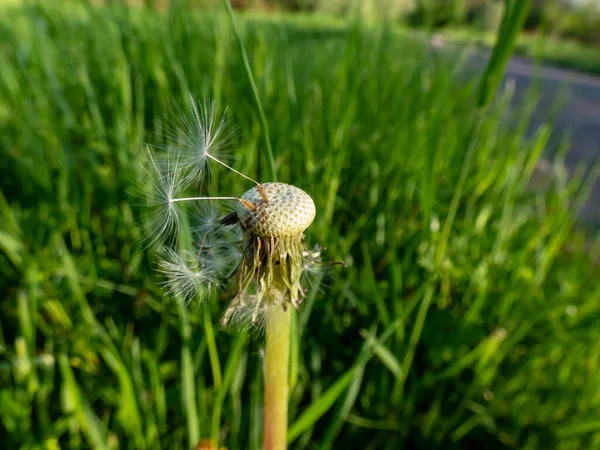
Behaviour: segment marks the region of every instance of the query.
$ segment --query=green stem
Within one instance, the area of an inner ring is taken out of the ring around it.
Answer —
[[[504,0],[505,5],[500,29],[489,61],[480,83],[478,105],[480,108],[488,105],[491,101],[497,88],[500,83],[506,66],[514,50],[518,36],[523,27],[533,0]]]
[[[241,55],[244,65],[247,77],[250,84],[260,121],[261,128],[263,133],[267,150],[267,158],[269,165],[269,169],[271,181],[277,181],[275,162],[271,145],[268,125],[260,99],[255,81],[252,72],[247,54],[243,44],[242,38],[237,27],[231,5],[230,0],[224,0],[224,1],[234,33]]]
[[[290,326],[291,313],[289,308],[285,311],[279,307],[274,307],[267,314],[265,379],[264,386],[264,437],[263,450],[286,450],[288,408],[288,381]]]
[[[190,446],[195,445],[199,439],[199,421],[197,412],[195,376],[194,371],[190,344],[192,332],[186,308],[183,302],[178,302],[178,307],[181,325],[181,334],[182,338],[181,357],[182,362],[181,375],[181,380],[183,389],[182,396],[182,400],[185,408],[187,419],[187,427]]]
[[[221,368],[217,348],[210,310],[205,307],[204,314],[204,324],[205,336],[208,348],[209,357],[213,379],[214,386],[216,390],[220,389],[222,382]]]

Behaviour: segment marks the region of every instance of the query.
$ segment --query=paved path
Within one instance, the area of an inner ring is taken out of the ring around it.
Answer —
[[[589,167],[596,157],[600,157],[600,78],[567,70],[547,66],[537,67],[525,58],[513,57],[508,65],[504,81],[511,80],[515,82],[515,102],[525,101],[530,85],[537,83],[540,87],[541,98],[533,117],[531,129],[532,131],[547,118],[558,100],[560,106],[554,123],[555,128],[549,144],[549,153],[557,147],[565,133],[571,133],[571,144],[566,159],[567,168],[572,169],[582,163]],[[600,227],[600,180],[597,180],[590,197],[581,214],[581,222]],[[487,53],[479,52],[473,57],[477,67],[483,68],[488,57]]]

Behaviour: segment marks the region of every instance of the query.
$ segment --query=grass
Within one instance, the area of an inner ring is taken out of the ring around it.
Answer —
[[[515,54],[534,59],[539,59],[547,64],[597,75],[600,74],[600,48],[583,44],[577,41],[549,36],[541,36],[533,34],[521,34],[515,48]],[[462,43],[477,43],[485,47],[493,45],[494,37],[493,33],[462,29],[449,29],[440,31],[442,35],[455,42]]]
[[[589,180],[567,179],[558,154],[549,188],[541,192],[527,188],[553,126],[543,123],[532,138],[524,137],[531,105],[506,117],[511,92],[504,92],[483,114],[477,107],[477,84],[463,79],[459,61],[449,62],[388,28],[319,23],[250,16],[238,18],[270,132],[278,179],[299,186],[314,197],[318,213],[306,239],[327,245],[326,258],[346,261],[347,269],[332,268],[304,302],[293,324],[289,444],[297,449],[436,447],[594,448],[600,444],[598,363],[600,357],[598,261],[600,239],[587,249],[585,232],[575,228],[574,214],[589,188]],[[262,339],[221,329],[217,326],[233,290],[221,292],[204,312],[165,297],[158,287],[154,255],[140,244],[142,207],[132,193],[140,182],[145,142],[162,142],[166,133],[159,120],[190,93],[213,96],[219,106],[229,105],[240,128],[235,167],[261,181],[267,181],[262,128],[254,113],[254,99],[226,15],[173,9],[166,14],[148,11],[47,4],[10,9],[0,20],[0,174],[0,435],[4,448],[190,448],[217,433],[228,449],[260,449],[262,428]],[[211,182],[220,192],[238,195],[248,187],[237,178],[217,169]],[[473,148],[469,166],[464,164],[468,148]]]

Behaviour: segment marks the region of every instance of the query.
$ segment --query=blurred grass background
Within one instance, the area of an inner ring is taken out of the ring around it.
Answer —
[[[462,448],[595,448],[600,446],[600,331],[599,238],[576,227],[575,218],[595,175],[567,177],[559,151],[540,187],[538,163],[553,129],[550,122],[539,126],[532,137],[525,133],[533,102],[509,113],[511,90],[506,88],[488,110],[478,110],[477,81],[463,77],[464,55],[447,58],[388,26],[313,17],[244,15],[238,19],[270,128],[279,178],[311,193],[319,214],[308,232],[308,242],[326,245],[328,259],[346,261],[348,269],[330,271],[305,302],[296,318],[295,345],[292,349],[291,448],[323,449]],[[0,440],[2,448],[192,448],[216,428],[228,449],[258,449],[261,444],[261,338],[220,329],[217,325],[231,295],[226,291],[212,302],[207,314],[190,305],[188,309],[161,294],[152,253],[141,246],[140,201],[132,193],[140,184],[145,142],[163,142],[166,133],[160,121],[177,105],[186,105],[188,94],[213,97],[221,108],[229,105],[240,128],[235,167],[264,181],[263,138],[229,22],[221,11],[191,10],[181,5],[162,11],[106,5],[38,3],[6,8],[0,16],[0,295]],[[248,186],[218,170],[211,183],[221,194],[240,194]],[[464,165],[468,147],[473,150],[470,165]],[[449,211],[458,186],[456,211]]]

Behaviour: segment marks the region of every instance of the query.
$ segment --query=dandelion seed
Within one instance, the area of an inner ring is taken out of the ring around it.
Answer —
[[[197,103],[192,95],[190,95],[192,118],[191,122],[185,113],[181,110],[177,121],[173,126],[167,127],[168,133],[178,143],[175,147],[182,157],[182,166],[187,172],[189,178],[202,184],[205,174],[210,175],[211,168],[210,163],[211,161],[220,165],[256,184],[263,200],[268,201],[266,194],[262,189],[260,183],[233,168],[225,162],[225,151],[233,139],[236,129],[231,124],[231,120],[226,110],[219,120],[214,102],[205,102],[201,106]]]
[[[190,252],[177,252],[171,249],[166,248],[162,252],[163,257],[159,264],[159,271],[167,278],[163,283],[166,293],[188,304],[195,299],[205,300],[209,291],[218,285],[218,281],[216,273],[212,270],[211,265],[204,262],[194,254]]]
[[[221,225],[222,215],[219,209],[213,205],[206,204],[202,204],[197,207],[193,218],[192,233],[197,254],[202,260],[211,265],[216,273],[223,274],[225,279],[231,277],[235,269],[239,266],[241,259],[241,253],[239,248],[243,238],[239,229]]]
[[[199,106],[191,94],[190,96],[191,112],[191,118],[178,106],[175,123],[165,125],[168,137],[176,144],[170,143],[181,154],[181,162],[190,179],[202,183],[205,175],[210,175],[210,159],[214,158],[220,161],[227,158],[226,151],[235,134],[235,127],[230,126],[232,121],[226,112],[218,119],[215,102],[206,102]]]
[[[196,205],[192,219],[191,229],[196,240],[203,240],[211,237],[221,232],[222,228],[220,221],[223,215],[219,207],[216,204],[207,202]]]
[[[242,303],[233,308],[228,308],[222,319],[222,323],[227,325],[231,329],[253,333],[260,335],[264,333],[266,326],[266,315],[268,311],[268,304],[258,310],[257,314],[255,306],[258,301],[257,295],[249,295],[245,298],[245,302]]]
[[[150,163],[146,176],[149,191],[146,196],[146,204],[150,209],[147,222],[147,240],[150,245],[158,242],[163,243],[170,240],[176,241],[178,229],[183,217],[183,212],[178,205],[183,202],[192,202],[211,201],[234,200],[240,203],[243,207],[251,210],[256,208],[250,200],[231,196],[214,196],[180,197],[179,195],[189,187],[192,180],[185,176],[185,171],[180,162],[179,154],[175,152],[167,154],[163,163],[158,163],[155,157],[148,151]]]
[[[147,225],[148,230],[147,237],[149,245],[159,242],[163,242],[169,239],[176,239],[177,230],[182,219],[182,212],[174,200],[188,185],[181,168],[178,164],[177,155],[168,155],[164,164],[159,164],[154,156],[148,151],[150,164],[146,175],[146,179],[149,189],[146,199],[146,204],[150,208]]]
[[[306,250],[302,252],[303,261],[302,268],[302,281],[313,287],[318,277],[324,273],[324,267],[322,261],[322,247],[318,244],[311,250]]]

